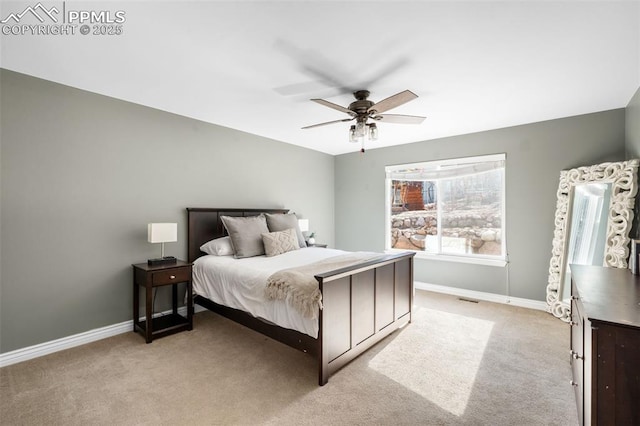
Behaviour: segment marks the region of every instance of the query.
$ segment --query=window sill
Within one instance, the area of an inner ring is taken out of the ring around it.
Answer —
[[[460,263],[474,264],[487,266],[504,267],[507,265],[507,261],[503,259],[494,259],[479,257],[460,256],[443,254],[435,254],[416,251],[416,258],[421,259],[437,261],[442,261]],[[397,253],[411,250],[387,249],[384,253]]]

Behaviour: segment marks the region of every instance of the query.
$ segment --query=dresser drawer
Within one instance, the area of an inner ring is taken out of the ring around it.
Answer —
[[[191,267],[184,268],[178,268],[166,270],[155,272],[152,275],[152,285],[154,286],[170,284],[181,282],[189,281],[191,278]]]

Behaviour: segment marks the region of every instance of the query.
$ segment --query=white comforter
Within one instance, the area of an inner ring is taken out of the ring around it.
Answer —
[[[284,300],[268,300],[265,295],[265,289],[268,277],[280,270],[304,265],[347,253],[344,251],[326,248],[309,247],[272,257],[260,256],[242,259],[236,259],[232,256],[218,256],[208,255],[198,258],[193,264],[193,294],[202,296],[219,304],[251,313],[253,316],[264,319],[284,328],[292,329],[316,338],[318,334],[318,320],[304,317]]]

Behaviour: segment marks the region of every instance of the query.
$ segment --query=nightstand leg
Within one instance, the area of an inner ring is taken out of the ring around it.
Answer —
[[[192,330],[193,328],[193,315],[194,311],[193,300],[192,287],[192,283],[190,280],[187,284],[187,317],[189,324],[188,330]]]
[[[179,285],[175,284],[171,286],[172,288],[172,311],[175,316],[178,313],[177,308],[178,302],[177,304],[178,294],[178,286]]]
[[[153,299],[152,288],[150,285],[146,285],[146,306],[145,304],[146,311],[146,329],[145,331],[146,343],[152,343],[153,319],[153,314],[152,310],[153,304]]]
[[[139,323],[139,286],[135,278],[135,270],[134,268],[133,291],[133,331],[136,332],[136,328]]]

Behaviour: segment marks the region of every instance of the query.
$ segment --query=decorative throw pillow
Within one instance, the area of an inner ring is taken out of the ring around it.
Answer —
[[[270,232],[284,231],[288,229],[294,229],[295,231],[298,242],[300,248],[306,247],[305,239],[302,233],[299,228],[298,219],[296,215],[292,213],[286,214],[271,214],[267,213],[266,216],[267,224]]]
[[[231,242],[230,237],[226,237],[218,238],[210,241],[202,245],[200,248],[201,251],[210,255],[223,256],[230,255],[234,255],[233,248]]]
[[[300,249],[295,230],[292,228],[287,230],[262,234],[262,238],[264,245],[267,258],[268,257],[274,256],[291,251]]]
[[[261,235],[269,232],[266,220],[262,214],[258,216],[242,217],[222,216],[220,217],[229,235],[235,258],[243,258],[256,256],[265,254],[264,247]]]

